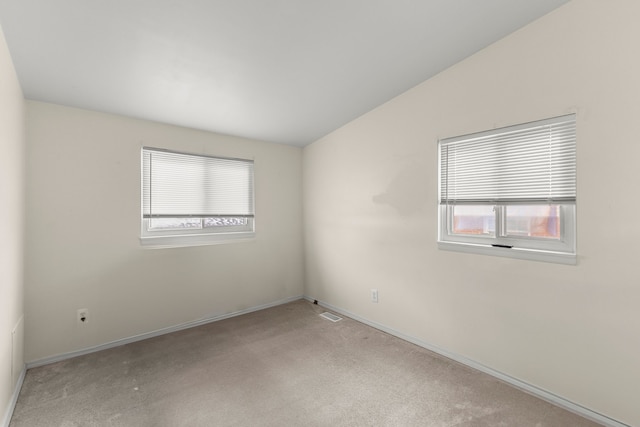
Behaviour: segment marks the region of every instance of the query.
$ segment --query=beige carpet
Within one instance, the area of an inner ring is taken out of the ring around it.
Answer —
[[[448,426],[588,427],[596,424],[513,388],[493,378],[438,356],[426,350],[347,318],[335,323],[318,316],[326,310],[302,300],[297,302],[28,370],[10,427],[62,426]]]

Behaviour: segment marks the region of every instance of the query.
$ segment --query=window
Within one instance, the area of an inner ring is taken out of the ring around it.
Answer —
[[[141,241],[143,245],[166,246],[176,246],[208,244],[234,239],[254,237],[253,161],[188,154],[142,147],[142,208]]]
[[[439,140],[439,247],[445,249],[572,264],[576,263],[576,137],[575,114],[463,136]]]

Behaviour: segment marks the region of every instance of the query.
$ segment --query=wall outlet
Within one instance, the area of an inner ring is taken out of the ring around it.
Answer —
[[[376,289],[371,289],[371,301],[374,303],[378,303],[378,290]]]
[[[89,321],[89,313],[88,309],[84,308],[82,309],[78,309],[77,312],[77,323],[81,325],[83,324],[87,324]]]

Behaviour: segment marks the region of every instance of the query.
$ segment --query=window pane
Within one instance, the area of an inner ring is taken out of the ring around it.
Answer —
[[[211,218],[204,218],[204,227],[218,227],[241,226],[247,226],[247,218],[243,217],[213,217]]]
[[[560,223],[559,219],[560,213],[560,206],[556,205],[513,205],[506,207],[506,232],[507,236],[517,236],[556,239],[560,239]]]
[[[495,236],[495,216],[494,207],[482,205],[478,206],[461,206],[457,205],[453,207],[453,234],[478,235]]]
[[[149,230],[168,230],[193,229],[197,229],[202,228],[201,218],[151,218],[149,221]]]

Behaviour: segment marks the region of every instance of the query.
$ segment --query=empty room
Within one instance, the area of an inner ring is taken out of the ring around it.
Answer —
[[[640,3],[636,0],[286,0],[206,1],[0,0],[0,426],[579,426],[640,427],[640,272],[638,267],[640,160]]]

